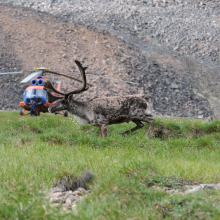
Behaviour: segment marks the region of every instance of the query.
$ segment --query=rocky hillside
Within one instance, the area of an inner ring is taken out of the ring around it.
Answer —
[[[219,50],[220,5],[218,1],[176,0],[128,0],[124,1],[116,0],[109,1],[97,0],[90,1],[46,0],[42,1],[26,0],[0,0],[0,71],[30,70],[37,66],[48,66],[64,73],[76,71],[74,63],[74,58],[82,61],[84,65],[88,66],[88,81],[94,85],[78,99],[86,99],[97,96],[123,95],[138,93],[142,93],[149,97],[148,101],[152,103],[155,114],[188,117],[208,116],[214,113],[216,117],[220,117],[220,85],[219,81],[220,75],[218,70],[220,65]],[[3,84],[0,102],[1,109],[18,109],[25,85],[21,87],[16,80]],[[68,90],[78,85],[63,78],[63,90]],[[129,81],[139,84],[131,84],[124,81]],[[123,81],[116,81],[108,78],[113,78]],[[99,77],[94,75],[101,75],[107,78]],[[6,78],[1,75],[1,81]]]

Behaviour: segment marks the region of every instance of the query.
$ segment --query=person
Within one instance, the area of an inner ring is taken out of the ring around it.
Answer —
[[[212,122],[213,120],[213,115],[212,115],[206,119],[206,122]]]
[[[35,102],[33,101],[31,101],[31,108],[30,115],[32,116],[36,116],[35,106]]]

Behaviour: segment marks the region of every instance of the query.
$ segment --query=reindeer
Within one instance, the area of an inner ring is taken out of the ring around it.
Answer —
[[[56,104],[50,106],[48,110],[52,113],[63,110],[67,110],[71,114],[73,115],[76,120],[82,124],[90,124],[99,127],[99,137],[107,137],[107,129],[108,125],[117,124],[130,121],[134,122],[137,126],[125,132],[121,135],[124,136],[141,128],[145,126],[142,122],[150,123],[146,133],[147,137],[153,126],[155,119],[149,118],[150,115],[145,114],[147,107],[147,102],[142,98],[138,95],[117,96],[111,97],[107,97],[95,98],[88,101],[78,101],[73,98],[73,94],[80,93],[87,90],[88,88],[86,84],[86,76],[85,71],[87,67],[84,68],[79,61],[75,60],[75,62],[79,69],[83,80],[83,86],[79,89],[77,89],[67,93],[65,93],[58,91],[53,87],[52,83],[48,80],[45,83],[44,88],[48,93],[48,101],[51,102],[60,99]],[[54,96],[54,92],[62,96]]]

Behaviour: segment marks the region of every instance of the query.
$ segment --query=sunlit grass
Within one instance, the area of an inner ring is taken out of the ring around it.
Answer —
[[[220,122],[216,120],[211,123],[207,123],[203,120],[175,119],[156,119],[155,127],[162,126],[173,132],[174,136],[169,136],[164,140],[155,137],[152,131],[149,138],[144,137],[145,129],[141,129],[123,138],[120,134],[134,126],[132,123],[109,126],[109,136],[103,140],[98,137],[98,128],[90,126],[80,126],[71,116],[67,118],[50,114],[43,114],[39,117],[19,116],[17,112],[0,112],[0,147],[1,151],[0,162],[0,219],[70,219],[74,218],[80,219],[160,219],[164,217],[168,219],[181,218],[193,219],[200,218],[211,219],[220,214],[220,204],[216,199],[220,193],[215,191],[207,191],[198,193],[194,195],[171,195],[165,192],[152,189],[142,185],[141,181],[154,178],[161,179],[162,185],[165,177],[174,177],[178,179],[194,183],[220,183]],[[77,213],[62,214],[59,208],[50,208],[44,194],[40,194],[39,190],[43,191],[49,189],[56,179],[63,174],[79,175],[86,169],[94,173],[96,177],[91,187],[91,193],[77,205]],[[216,205],[211,206],[210,202]],[[182,207],[178,203],[184,204]]]

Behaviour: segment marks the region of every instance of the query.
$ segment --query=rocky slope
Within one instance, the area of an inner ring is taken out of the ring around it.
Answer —
[[[180,116],[196,117],[201,114],[207,116],[213,114],[219,118],[220,103],[218,99],[220,92],[218,68],[220,64],[219,55],[219,41],[218,41],[220,21],[219,17],[220,9],[218,1],[167,0],[139,1],[130,0],[124,1],[105,1],[101,0],[87,1],[48,0],[44,1],[0,0],[2,4],[0,12],[0,47],[1,55],[0,70],[5,71],[33,69],[36,65],[52,67],[58,71],[75,71],[74,59],[80,59],[85,65],[89,66],[88,73],[140,83],[134,84],[88,75],[88,81],[94,83],[93,87],[79,98],[87,98],[97,96],[121,95],[139,93],[149,94],[151,97],[148,101],[152,103],[157,114]],[[15,81],[3,85],[3,91],[0,95],[2,109],[17,109],[24,87],[19,87]],[[78,85],[63,79],[65,91]]]

